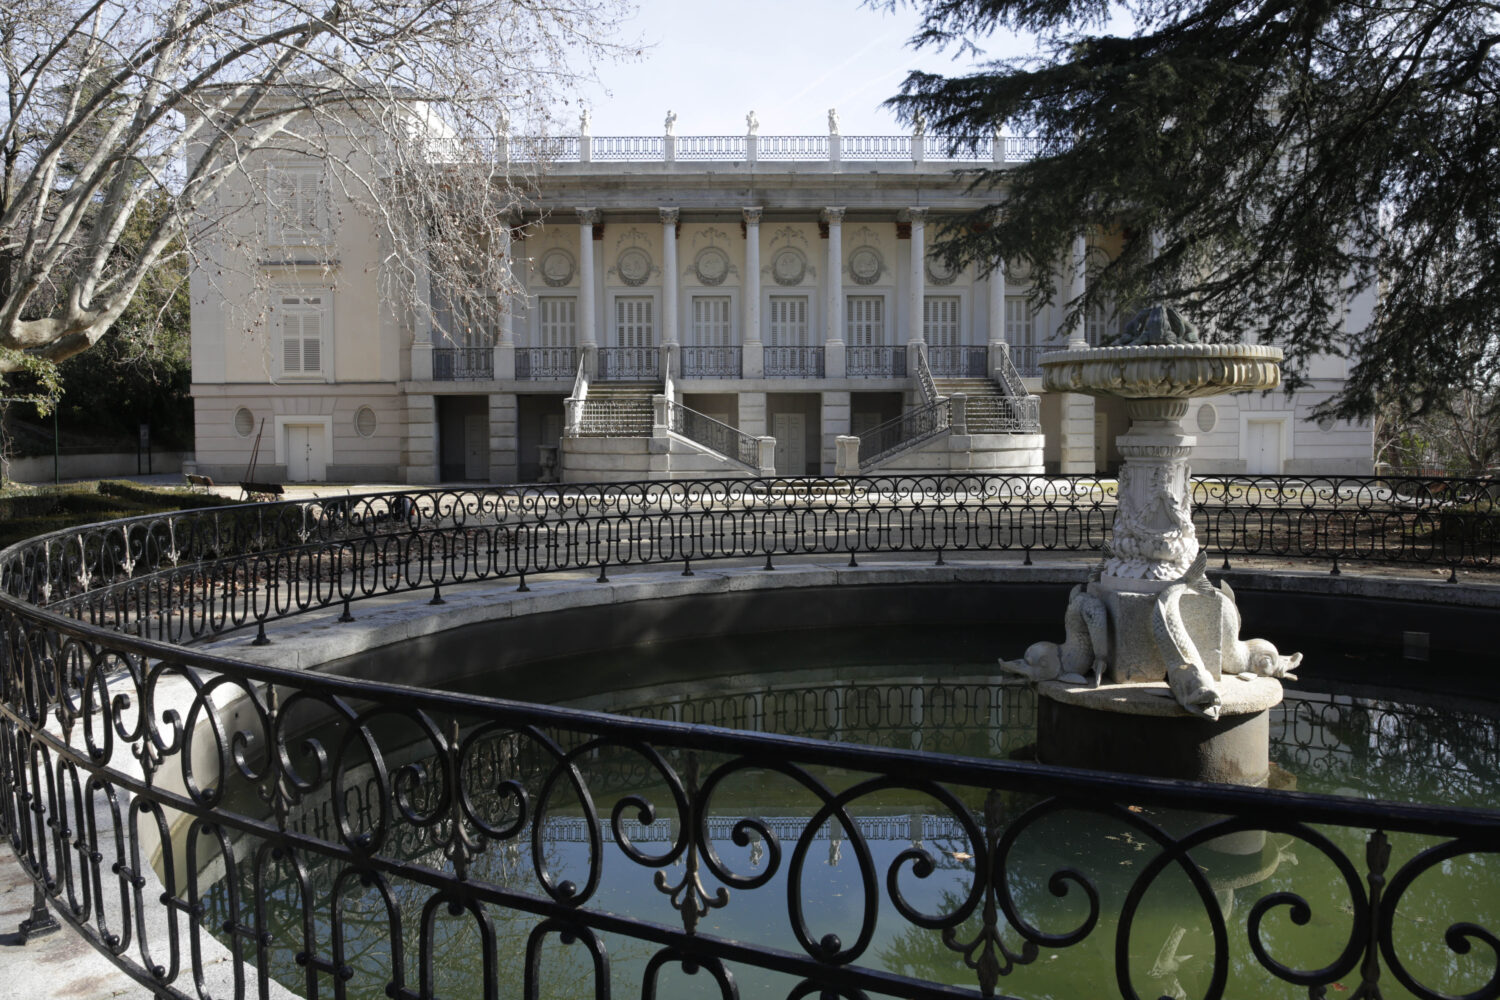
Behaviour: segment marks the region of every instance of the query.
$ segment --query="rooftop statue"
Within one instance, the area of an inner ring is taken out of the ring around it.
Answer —
[[[834,135],[839,134],[840,124],[838,113],[835,108],[830,108],[828,112],[828,129],[830,134]]]
[[[678,117],[675,111],[668,110],[665,120],[665,135],[670,136],[675,136],[675,125]]]
[[[746,116],[747,130],[747,134],[753,136],[758,134],[759,124],[758,118],[755,111],[751,110]]]

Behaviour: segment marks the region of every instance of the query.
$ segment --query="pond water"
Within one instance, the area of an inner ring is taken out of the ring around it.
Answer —
[[[540,664],[467,685],[469,690],[643,717],[977,757],[1028,760],[1034,743],[1035,695],[1026,687],[994,683],[992,663],[1015,644],[989,632],[879,628],[675,643]],[[876,909],[871,937],[857,964],[974,989],[964,947],[985,932],[979,911],[949,932],[927,929],[897,913],[886,880],[893,869],[900,897],[927,914],[953,914],[975,890],[975,844],[950,804],[906,787],[862,793],[849,810],[853,830],[829,820],[803,838],[805,856],[791,888],[793,849],[820,805],[816,796],[770,766],[730,773],[714,790],[706,824],[722,869],[758,886],[730,888],[727,905],[707,909],[697,931],[802,953],[789,913],[799,914],[813,942],[832,932],[851,945]],[[1201,997],[1214,975],[1216,913],[1227,930],[1227,997],[1300,997],[1308,991],[1267,973],[1247,945],[1254,904],[1278,892],[1295,892],[1308,902],[1312,919],[1299,926],[1284,905],[1266,912],[1258,933],[1269,955],[1293,969],[1317,969],[1334,962],[1353,932],[1352,893],[1335,859],[1346,856],[1363,880],[1366,832],[1320,826],[1327,843],[1274,832],[1250,853],[1194,852],[1202,884],[1171,868],[1146,887],[1128,933],[1128,980],[1140,997]],[[1492,702],[1329,683],[1309,669],[1271,718],[1273,785],[1364,798],[1490,807],[1500,770],[1500,707]],[[1142,831],[1083,804],[1029,816],[1037,797],[955,787],[955,802],[1008,837],[1004,873],[1018,916],[1051,935],[1077,930],[1088,918],[1086,892],[1055,893],[1054,873],[1077,868],[1100,895],[1100,923],[1078,943],[1033,949],[1001,914],[1000,994],[1061,1000],[1118,995],[1116,933],[1120,910],[1156,851]],[[633,850],[646,859],[669,853],[679,827],[671,790],[647,760],[630,748],[602,747],[577,761],[605,831],[594,847],[587,808],[565,789],[555,793],[541,829],[487,847],[472,861],[471,878],[541,896],[532,844],[539,845],[547,878],[585,885],[596,868],[603,875],[588,907],[680,927],[670,891],[685,878],[684,858],[659,867],[628,856],[608,831],[614,805]],[[1494,973],[1496,957],[1482,945],[1458,956],[1442,936],[1457,921],[1500,927],[1500,857],[1466,853],[1433,869],[1404,897],[1391,933],[1395,950],[1416,980],[1455,996],[1477,989]],[[440,909],[427,927],[437,996],[480,997],[488,977],[501,997],[522,997],[528,944],[539,919],[515,910],[485,906],[496,939],[488,972],[475,920]],[[391,921],[375,889],[325,873],[312,879],[316,940],[329,941],[336,909],[352,997],[384,997],[392,975]],[[285,863],[269,862],[259,887],[245,864],[236,905],[221,880],[206,897],[215,920],[249,917],[253,899],[270,901],[277,943],[268,956],[276,979],[302,992],[307,972],[294,961],[303,936],[294,879]],[[538,797],[545,768],[533,742],[507,732],[480,738],[465,765],[469,788],[497,788],[514,779]],[[540,997],[563,1000],[595,995],[595,967],[581,944],[565,945],[554,932],[536,950]],[[606,934],[612,996],[639,996],[654,943]],[[390,887],[413,988],[429,889],[393,878]],[[439,868],[447,831],[442,824],[402,830],[384,849]],[[421,810],[439,797],[431,748],[413,731],[402,763],[412,764],[411,799]],[[786,997],[796,980],[742,964],[731,966],[741,998]],[[718,996],[712,980],[671,963],[658,975],[657,997]],[[303,800],[290,820],[297,830],[330,838],[336,821],[328,793]],[[343,801],[357,824],[379,813],[376,780],[353,771]],[[782,856],[757,835],[735,843],[735,823],[752,816],[780,841]],[[1129,806],[1143,820],[1177,831],[1203,820]],[[1393,836],[1391,870],[1436,841]],[[812,775],[832,789],[850,788],[868,776],[825,767]],[[479,809],[499,827],[515,817],[513,801],[499,795]],[[402,746],[400,720],[383,721],[382,746]],[[706,753],[695,764],[706,780],[729,760]],[[1329,987],[1329,996],[1358,989],[1358,969]],[[1387,971],[1380,985],[1385,997],[1409,996]],[[934,870],[920,879],[908,859],[924,851]],[[664,764],[686,775],[685,755],[671,753]],[[1399,679],[1399,663],[1363,671]],[[705,895],[712,899],[722,883],[704,872]],[[656,804],[655,816],[640,815],[640,800]]]

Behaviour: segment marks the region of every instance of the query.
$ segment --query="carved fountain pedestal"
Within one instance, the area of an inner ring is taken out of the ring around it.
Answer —
[[[1047,764],[1262,786],[1268,777],[1269,710],[1282,700],[1281,681],[1301,658],[1281,656],[1268,641],[1239,639],[1240,617],[1230,587],[1208,582],[1191,518],[1189,455],[1195,441],[1180,425],[1192,398],[1278,386],[1281,351],[1271,347],[1198,343],[1196,332],[1169,307],[1155,306],[1139,313],[1125,329],[1122,346],[1060,351],[1043,358],[1044,386],[1052,391],[1124,397],[1132,427],[1117,440],[1122,457],[1113,540],[1087,582],[1073,589],[1065,617],[1065,641],[1035,643],[1021,660],[1001,661],[1002,668],[1038,683],[1038,757]]]

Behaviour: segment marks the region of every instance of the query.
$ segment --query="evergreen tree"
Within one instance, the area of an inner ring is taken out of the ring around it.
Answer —
[[[1166,297],[1225,340],[1252,337],[1284,347],[1290,384],[1298,385],[1314,355],[1326,352],[1353,358],[1352,378],[1329,407],[1337,417],[1368,416],[1385,404],[1416,414],[1443,403],[1459,387],[1493,382],[1500,362],[1500,224],[1500,8],[1495,3],[1376,0],[1372,3],[1207,0],[913,0],[924,20],[914,43],[977,50],[985,38],[1000,30],[1036,33],[1040,49],[1036,58],[992,63],[961,77],[912,72],[891,104],[908,121],[924,116],[933,133],[975,143],[999,131],[1036,138],[1042,156],[975,174],[976,186],[995,190],[998,202],[955,223],[937,249],[951,261],[1006,259],[1031,265],[1043,298],[1070,264],[1065,250],[1082,224],[1124,231],[1125,246],[1073,308]],[[1345,333],[1344,308],[1352,292],[1378,292],[1374,321]],[[1129,37],[1101,31],[1113,9],[1134,19]]]

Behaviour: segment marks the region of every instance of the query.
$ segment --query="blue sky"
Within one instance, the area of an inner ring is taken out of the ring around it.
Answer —
[[[849,0],[643,0],[625,35],[638,34],[649,46],[640,61],[597,67],[602,87],[589,88],[582,97],[591,107],[594,135],[660,135],[668,108],[678,112],[677,134],[744,134],[746,113],[755,109],[763,134],[826,134],[828,108],[838,108],[843,134],[894,134],[903,130],[880,102],[897,92],[909,69],[959,72],[975,64],[972,57],[956,62],[953,51],[913,50],[906,44],[919,23],[912,9],[877,10]],[[987,49],[991,58],[1022,53],[1020,39],[995,37]]]

